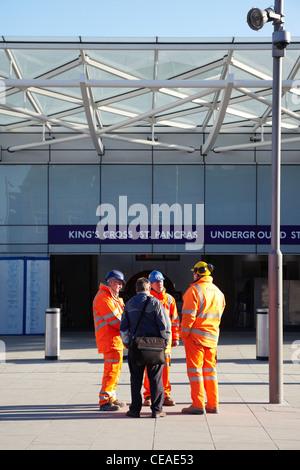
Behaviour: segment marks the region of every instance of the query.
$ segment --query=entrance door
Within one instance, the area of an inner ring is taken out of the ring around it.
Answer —
[[[125,302],[130,298],[136,294],[135,286],[136,284],[137,279],[144,277],[148,278],[148,277],[151,272],[151,270],[146,270],[136,274],[129,279],[125,286],[124,291],[121,291],[121,294]],[[164,288],[165,286],[167,292],[176,298],[176,294],[173,282],[166,276],[164,275],[165,278],[164,283]]]
[[[61,326],[62,330],[75,329],[84,329],[88,330],[93,328],[92,302],[98,288],[97,273],[97,256],[87,255],[52,255],[50,261],[50,301],[51,307],[57,307],[61,309]]]

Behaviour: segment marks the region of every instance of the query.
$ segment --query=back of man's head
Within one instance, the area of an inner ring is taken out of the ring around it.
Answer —
[[[140,277],[136,282],[136,291],[137,293],[144,292],[150,292],[150,287],[151,285],[148,279],[144,277]]]

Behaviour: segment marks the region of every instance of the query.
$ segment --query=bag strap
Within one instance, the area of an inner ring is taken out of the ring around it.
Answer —
[[[140,324],[142,318],[146,309],[146,307],[150,299],[150,296],[147,296],[147,298],[145,302],[140,316],[134,332],[133,335],[134,337],[136,333]]]

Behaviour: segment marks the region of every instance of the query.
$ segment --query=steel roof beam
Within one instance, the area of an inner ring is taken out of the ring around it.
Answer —
[[[183,80],[179,79],[153,80],[100,80],[90,79],[86,81],[87,87],[104,88],[146,88],[150,89],[171,88],[187,88],[191,89],[196,88],[211,88],[222,89],[227,86],[227,80]],[[8,88],[13,87],[26,89],[31,87],[52,88],[78,88],[80,85],[79,80],[70,80],[56,79],[52,80],[38,79],[11,79],[1,78],[2,85]],[[273,84],[273,80],[253,79],[249,79],[245,80],[234,80],[234,88],[246,87],[259,89],[272,88]],[[282,85],[284,89],[290,89],[293,85],[293,80],[283,80]]]
[[[87,85],[87,79],[85,74],[81,74],[80,79],[80,87],[82,95],[84,107],[89,128],[91,137],[98,155],[103,155],[103,144],[100,137],[97,134],[97,129],[95,121],[93,114],[94,114],[94,110],[92,104],[89,91]]]
[[[48,122],[54,125],[57,125],[61,127],[65,127],[71,130],[77,132],[87,133],[89,137],[89,131],[88,127],[76,124],[73,125],[65,121],[62,121],[58,119],[31,111],[24,108],[20,108],[4,103],[0,105],[4,109],[4,113],[11,115],[16,115],[20,116],[23,120],[25,117],[29,117],[35,121],[44,124]]]
[[[122,136],[111,134],[107,134],[103,133],[102,137],[109,139],[129,142],[137,144],[145,145],[150,146],[156,146],[170,149],[175,150],[183,151],[191,153],[196,150],[192,147],[182,146],[175,144],[170,144],[163,142],[142,139],[128,138]],[[14,152],[22,150],[27,149],[52,145],[73,141],[90,137],[91,136],[82,134],[69,137],[65,137],[49,141],[36,142],[17,146],[12,146],[7,149],[10,152]]]
[[[214,144],[216,140],[223,122],[226,112],[227,107],[229,103],[231,95],[234,85],[234,78],[232,74],[229,74],[228,76],[226,89],[223,92],[223,94],[217,117],[213,127],[207,139],[204,143],[201,150],[201,154],[205,156],[210,151]]]
[[[221,91],[217,91],[214,98],[213,105],[209,112],[207,114],[202,126],[202,130],[205,130],[209,123],[215,109],[216,109],[217,103],[218,102]],[[221,78],[221,79],[225,79],[228,73],[230,64],[231,64],[233,53],[233,51],[229,51],[228,56],[222,71]]]
[[[78,37],[77,43],[72,37],[68,42],[68,38],[63,42],[58,40],[30,42],[14,41],[8,37],[6,41],[0,41],[0,49],[37,50],[88,50],[99,51],[103,50],[108,51],[114,50],[123,51],[159,50],[166,51],[223,51],[232,50],[251,51],[256,50],[260,51],[264,50],[268,51],[272,51],[272,42],[268,39],[264,42],[259,43],[247,42],[243,40],[233,42],[231,39],[223,42],[219,41],[212,41],[208,38],[208,42],[203,42],[203,38],[194,38],[191,42],[173,41],[167,40],[162,37],[158,43],[156,37],[147,41],[135,41],[125,42],[122,38],[118,41],[103,41],[103,38],[98,38],[98,41],[92,42],[86,41],[82,41],[82,37]],[[289,48],[297,50],[300,47],[296,44],[291,43]]]
[[[243,144],[239,144],[228,146],[218,147],[216,147],[212,150],[216,153],[219,153],[231,151],[236,150],[241,150],[255,148],[270,146],[272,145],[272,140],[269,141],[265,140],[267,141],[251,142]],[[294,137],[281,139],[282,144],[283,143],[288,143],[299,142],[300,140],[300,136],[299,136]]]
[[[147,119],[157,113],[162,112],[169,109],[174,108],[199,97],[203,95],[207,94],[207,90],[206,90],[177,101],[174,103],[157,108],[141,115],[138,115],[134,117],[119,123],[109,126],[104,129],[96,130],[94,125],[92,122],[92,127],[94,134],[94,139],[105,133],[107,134],[117,129],[123,128],[129,126],[134,123]],[[30,148],[30,144],[24,144],[23,146],[11,147],[10,151],[15,151],[20,150],[26,148]],[[49,122],[57,121],[50,118],[46,116],[35,115],[36,118],[42,120],[40,121],[45,121],[49,120]],[[77,131],[82,132],[81,136],[76,136],[76,138],[83,138],[88,137],[83,133],[87,130],[79,129]],[[26,115],[27,114],[33,117],[34,113],[26,113],[26,109],[21,111]],[[85,90],[86,87],[86,81],[84,81],[82,86]],[[7,107],[10,109],[16,109],[11,106],[6,105],[3,107]],[[86,105],[89,105],[88,97],[86,97]],[[33,146],[39,146],[39,143],[34,143]],[[52,143],[57,143],[60,141],[58,140]],[[41,142],[40,145],[44,145]],[[49,145],[49,142],[46,143]]]
[[[91,89],[90,87],[89,91],[92,102],[96,120],[97,120],[98,126],[100,128],[104,127],[103,126],[101,117],[100,113],[97,108],[96,103],[94,92],[92,87]],[[88,80],[90,78],[90,74],[89,70],[88,61],[85,59],[89,58],[87,57],[84,51],[82,51],[81,54],[81,59],[83,63],[85,68],[85,73]]]

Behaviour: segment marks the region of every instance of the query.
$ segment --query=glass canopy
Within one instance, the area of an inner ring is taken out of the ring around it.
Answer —
[[[149,140],[137,139],[141,144],[163,146],[193,152],[193,148],[159,142],[159,132],[204,132],[215,137],[206,151],[212,150],[217,133],[229,132],[249,132],[257,135],[272,126],[272,48],[271,39],[257,41],[233,38],[223,39],[177,39],[143,38],[139,39],[63,38],[24,38],[2,37],[0,44],[0,133],[27,132],[32,129],[42,133],[40,142],[27,143],[11,150],[51,144],[51,132],[70,132],[69,140],[91,138],[99,155],[103,153],[103,139],[131,140],[124,131],[136,131],[148,128],[151,136]],[[283,73],[282,128],[293,136],[299,133],[300,107],[300,38],[289,45],[282,63]]]

